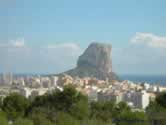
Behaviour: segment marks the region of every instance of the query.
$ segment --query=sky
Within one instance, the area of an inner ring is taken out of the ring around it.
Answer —
[[[112,45],[112,51],[113,71],[119,74],[166,74],[166,5],[166,0],[88,0],[14,0],[1,0],[0,3],[0,72],[27,73],[38,73],[42,74],[63,72],[76,66],[77,59],[92,41],[110,44]]]

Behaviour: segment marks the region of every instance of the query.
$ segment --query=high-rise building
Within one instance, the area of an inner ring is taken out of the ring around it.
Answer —
[[[2,77],[3,84],[7,85],[11,85],[13,80],[13,76],[12,73],[4,73]]]
[[[128,91],[130,92],[125,93],[123,98],[123,102],[124,101],[128,103],[133,103],[133,106],[136,108],[140,108],[145,109],[149,104],[149,94],[145,91],[141,91],[137,92],[133,91]]]

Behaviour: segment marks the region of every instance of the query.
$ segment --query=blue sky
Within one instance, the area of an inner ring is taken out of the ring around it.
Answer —
[[[165,56],[166,34],[166,0],[88,0],[37,0],[6,0],[0,2],[0,57],[2,60],[0,63],[0,72],[10,71],[20,73],[28,72],[33,73],[55,73],[67,70],[75,66],[78,57],[92,41],[94,41],[112,44],[113,48],[112,57],[113,55],[113,67],[115,71],[119,73],[150,74],[166,74],[166,68],[164,69],[166,62]]]

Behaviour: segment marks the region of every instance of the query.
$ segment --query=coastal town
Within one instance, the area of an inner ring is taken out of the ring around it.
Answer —
[[[166,125],[166,27],[166,0],[1,0],[0,3],[0,82],[0,125]]]
[[[11,93],[15,92],[20,94],[26,97],[27,98],[34,97],[48,93],[56,89],[63,91],[63,87],[67,85],[71,85],[75,87],[78,91],[87,96],[89,101],[114,101],[118,103],[122,101],[127,103],[133,110],[143,110],[148,106],[149,102],[155,100],[156,94],[163,91],[166,91],[166,87],[147,83],[135,83],[131,81],[127,80],[120,81],[116,80],[108,81],[110,80],[98,80],[97,78],[89,77],[80,78],[78,77],[70,77],[72,76],[66,74],[62,74],[58,76],[53,75],[49,76],[37,76],[30,75],[20,76],[16,76],[10,73],[5,74],[1,75],[0,80],[0,95],[1,99],[2,99]]]

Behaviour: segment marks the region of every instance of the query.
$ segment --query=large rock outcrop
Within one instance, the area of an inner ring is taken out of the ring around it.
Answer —
[[[99,70],[99,71],[107,73],[112,72],[112,67],[111,50],[112,49],[111,45],[102,44],[96,43],[92,43],[79,58],[77,63],[77,67],[86,67],[84,68],[89,67],[87,68],[92,67],[93,67]]]
[[[73,69],[66,72],[64,73],[71,75],[71,76],[88,77],[95,77],[99,79],[106,80],[106,79],[110,80],[114,80],[118,78],[117,77],[116,74],[112,72],[112,63],[111,52],[112,48],[111,45],[107,44],[97,43],[93,43],[89,45],[89,46],[85,51],[79,58],[77,62],[77,67]]]

